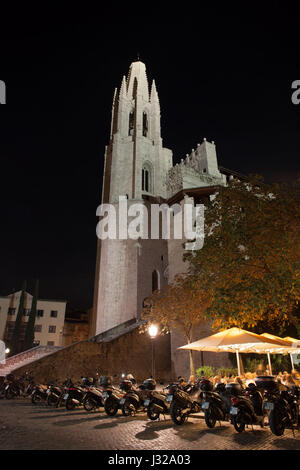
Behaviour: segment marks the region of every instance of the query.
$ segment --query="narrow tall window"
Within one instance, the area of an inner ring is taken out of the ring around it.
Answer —
[[[144,164],[144,165],[142,169],[142,191],[149,192],[153,191],[152,190],[152,184],[151,169],[149,165],[150,164]]]
[[[155,290],[159,289],[159,276],[157,271],[155,269],[152,273],[152,292],[157,291]]]
[[[143,112],[143,136],[146,137],[147,137],[148,133],[148,120],[147,113],[145,112]]]
[[[129,117],[129,124],[128,135],[133,135],[134,125],[134,112],[132,112],[134,111],[130,112]]]

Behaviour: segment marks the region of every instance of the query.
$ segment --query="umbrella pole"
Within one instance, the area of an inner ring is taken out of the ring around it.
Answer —
[[[239,356],[239,352],[237,349],[236,351],[237,365],[238,369],[238,373],[239,377],[241,375],[240,364]]]
[[[268,359],[268,361],[270,373],[272,376],[272,369],[271,362],[270,353],[267,353]]]
[[[294,368],[294,363],[292,353],[290,353],[290,357],[292,366],[292,371]]]

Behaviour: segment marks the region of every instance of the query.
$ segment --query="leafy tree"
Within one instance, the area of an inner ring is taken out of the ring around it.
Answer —
[[[22,290],[20,298],[19,306],[17,315],[10,343],[11,355],[16,354],[21,351],[20,350],[20,337],[22,321],[24,308],[24,302],[26,287],[26,281],[23,281]]]
[[[197,280],[193,279],[193,283],[188,279],[182,276],[177,276],[172,284],[169,285],[160,291],[156,291],[148,300],[147,304],[144,308],[141,317],[145,322],[141,328],[143,332],[148,328],[149,324],[154,323],[159,325],[162,333],[168,333],[172,327],[177,329],[185,336],[187,344],[193,342],[193,334],[196,326],[205,320],[204,313],[211,300],[211,293],[202,287]],[[192,376],[195,372],[192,350],[189,350],[190,370]]]
[[[228,187],[220,188],[205,209],[205,236],[204,245],[201,250],[188,254],[184,257],[190,262],[190,278],[207,285],[214,291],[214,300],[208,307],[206,314],[214,319],[214,328],[224,328],[235,326],[253,328],[260,323],[284,328],[289,322],[299,328],[299,318],[294,313],[300,299],[300,186],[299,181],[292,185],[280,184],[266,185],[260,176],[252,176],[249,181],[233,181]],[[197,291],[197,282],[193,287]]]
[[[34,341],[34,329],[36,316],[37,308],[37,303],[39,287],[39,281],[37,280],[35,284],[34,294],[33,295],[31,309],[28,320],[25,334],[24,345],[24,350],[29,349],[33,347]]]

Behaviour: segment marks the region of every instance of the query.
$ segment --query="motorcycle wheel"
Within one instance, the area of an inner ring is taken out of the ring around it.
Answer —
[[[56,406],[57,404],[57,399],[58,401],[57,397],[54,396],[50,394],[47,397],[46,404],[49,406]]]
[[[204,414],[205,422],[208,428],[214,428],[217,420],[215,411],[213,406],[210,406],[205,412]]]
[[[31,398],[31,402],[34,404],[39,403],[41,400],[41,396],[38,394],[34,393]]]
[[[118,403],[114,400],[109,397],[109,398],[106,399],[104,406],[105,411],[108,416],[115,416],[118,410]]]
[[[88,398],[84,399],[83,404],[84,409],[89,412],[97,408],[97,404],[96,403],[91,397],[86,397]]]
[[[270,411],[269,418],[269,423],[270,429],[273,434],[277,436],[280,436],[284,434],[285,427],[283,419],[283,414],[275,408],[275,409]]]
[[[122,412],[123,416],[134,416],[136,411],[134,407],[134,409],[132,409],[133,404],[132,406],[130,402],[126,403],[126,401],[123,406],[122,404]]]
[[[147,409],[147,415],[150,420],[154,421],[158,419],[160,415],[160,413],[156,411],[155,410],[153,404],[150,404],[148,408]]]
[[[8,388],[5,393],[5,398],[8,399],[12,399],[15,395],[10,388]]]
[[[240,433],[244,431],[245,427],[245,423],[243,419],[243,416],[241,412],[238,412],[238,414],[232,418],[232,422],[235,429],[238,433]]]
[[[183,408],[175,402],[172,402],[170,409],[170,414],[174,424],[179,425],[183,425],[187,418],[187,415],[184,415],[183,417],[182,412],[181,414]]]
[[[73,399],[69,398],[66,400],[66,404],[65,405],[67,410],[70,411],[74,410],[75,406],[75,403],[71,400]]]

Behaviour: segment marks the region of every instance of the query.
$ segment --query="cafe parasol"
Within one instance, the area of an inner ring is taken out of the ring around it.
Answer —
[[[239,353],[249,353],[249,352],[262,354],[270,352],[276,353],[278,351],[282,352],[283,348],[291,348],[291,343],[280,338],[280,341],[260,335],[235,327],[231,328],[217,333],[180,347],[178,349],[217,352],[235,352],[237,358],[238,374],[241,374]]]

